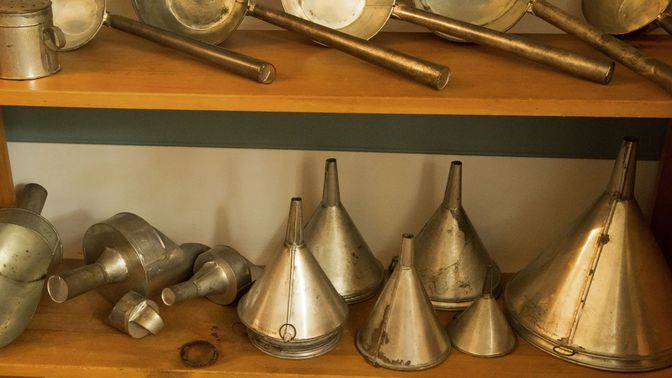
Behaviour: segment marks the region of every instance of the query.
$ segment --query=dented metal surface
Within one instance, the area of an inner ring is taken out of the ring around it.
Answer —
[[[600,369],[616,371],[642,371],[658,369],[672,365],[672,324],[669,320],[669,312],[672,307],[672,273],[646,222],[634,197],[637,141],[626,138],[618,155],[607,189],[575,224],[570,231],[546,250],[510,282],[505,291],[505,299],[512,324],[523,337],[537,347],[559,358],[578,364]]]

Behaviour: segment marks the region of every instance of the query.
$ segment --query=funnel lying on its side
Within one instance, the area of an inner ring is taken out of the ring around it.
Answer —
[[[627,138],[623,143],[616,161],[607,190],[578,221],[569,233],[544,252],[509,283],[505,292],[505,299],[512,324],[525,339],[542,350],[570,362],[600,369],[618,371],[643,371],[663,368],[672,365],[672,322],[669,317],[672,306],[672,274],[648,226],[634,197],[637,141]]]
[[[446,333],[436,317],[431,303],[416,273],[414,266],[413,235],[404,233],[401,254],[398,264],[391,275],[367,320],[356,336],[356,346],[366,360],[373,365],[395,370],[420,370],[430,368],[444,361],[450,351],[450,342]]]
[[[208,249],[206,245],[196,244],[177,245],[139,216],[131,213],[121,213],[90,227],[83,238],[84,256],[88,265],[48,278],[48,293],[55,302],[60,303],[96,288],[111,302],[115,302],[131,290],[150,298],[165,287],[184,280],[190,275],[196,256]]]
[[[500,285],[501,275],[496,263],[491,259],[462,206],[461,198],[462,186],[462,162],[454,161],[451,166],[443,202],[424,226],[416,238],[416,264],[419,276],[435,308],[441,310],[457,310],[466,308],[481,295],[484,277],[483,273],[489,265],[494,265],[493,284],[496,291]]]
[[[504,314],[500,308],[493,293],[494,287],[493,279],[494,267],[488,266],[481,297],[474,301],[472,305],[450,324],[449,335],[454,347],[464,353],[481,357],[497,357],[509,354],[516,346],[516,337]]]
[[[241,255],[234,249],[228,246],[218,245],[199,255],[193,267],[194,274],[189,280],[164,289],[161,294],[164,304],[169,306],[188,299],[205,296],[213,302],[222,305],[230,305],[254,283],[263,272],[262,268],[253,264]]]
[[[344,297],[346,303],[355,303],[368,299],[378,291],[383,282],[384,276],[384,268],[371,251],[341,202],[340,197],[336,159],[327,159],[325,165],[325,175],[322,201],[311,217],[305,228],[305,241],[323,270],[340,295]]]
[[[46,278],[53,268],[60,262],[63,251],[62,243],[53,225],[40,214],[47,197],[47,190],[37,184],[27,184],[19,194],[18,207],[0,209],[0,347],[6,346],[18,337],[31,321],[39,303]]]
[[[142,338],[150,334],[155,335],[163,328],[164,323],[159,313],[159,309],[156,303],[133,291],[130,291],[117,302],[106,320],[107,324],[129,335],[134,338]]]
[[[250,340],[259,350],[276,357],[291,359],[299,359],[319,356],[333,349],[340,338],[343,325],[348,315],[348,307],[343,299],[334,288],[304,243],[302,227],[301,198],[293,198],[291,204],[285,241],[275,260],[265,268],[265,272],[253,285],[249,291],[239,302],[237,310],[241,322],[247,327]]]

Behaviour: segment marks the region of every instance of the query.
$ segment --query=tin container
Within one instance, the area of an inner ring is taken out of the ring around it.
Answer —
[[[51,75],[59,71],[61,67],[58,61],[57,51],[65,45],[65,38],[61,30],[53,25],[51,5],[51,0],[33,0],[29,1],[11,0],[0,0],[0,78],[5,79],[20,80],[35,79]]]

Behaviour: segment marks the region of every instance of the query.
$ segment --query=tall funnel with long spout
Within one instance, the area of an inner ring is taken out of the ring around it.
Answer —
[[[305,240],[314,256],[340,295],[344,297],[346,303],[353,303],[365,300],[374,295],[379,289],[384,279],[384,269],[381,263],[376,259],[341,202],[340,195],[336,159],[327,159],[325,165],[325,174],[323,196],[322,201],[311,217],[305,228]]]
[[[417,235],[415,244],[417,253],[416,264],[420,278],[435,308],[441,310],[460,310],[469,307],[473,301],[480,297],[484,279],[484,273],[489,265],[493,265],[493,282],[496,291],[499,287],[501,278],[499,269],[486,250],[462,205],[462,162],[454,161],[451,165],[443,202]]]
[[[399,262],[385,286],[372,311],[364,325],[357,334],[356,345],[365,360],[373,365],[395,370],[423,370],[437,365],[446,359],[450,351],[450,343],[447,333],[438,321],[431,303],[417,275],[414,265],[413,234],[403,234],[402,249]]]
[[[250,340],[258,349],[272,356],[289,359],[301,359],[319,356],[333,349],[340,339],[342,327],[348,316],[348,306],[332,285],[307,247],[303,240],[301,198],[292,198],[285,241],[275,260],[265,268],[264,274],[255,282],[250,290],[240,301],[237,309],[240,320],[247,327]]]
[[[605,191],[566,235],[545,251],[506,286],[505,299],[512,323],[522,337],[545,352],[577,364],[611,371],[642,371],[662,368],[672,365],[672,323],[669,318],[672,307],[672,273],[646,222],[634,197],[637,141],[626,137],[616,160],[611,179]]]

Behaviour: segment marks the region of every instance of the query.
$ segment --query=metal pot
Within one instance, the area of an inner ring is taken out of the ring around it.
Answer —
[[[401,53],[391,49],[377,46],[366,41],[280,11],[259,6],[251,0],[221,0],[217,1],[177,0],[146,1],[134,0],[133,4],[137,14],[142,21],[155,26],[207,42],[218,44],[227,39],[238,27],[246,14],[262,20],[282,28],[302,34],[317,42],[335,48],[366,61],[410,77],[415,80],[437,89],[443,89],[449,80],[450,72],[447,67]]]
[[[652,23],[665,29],[668,33],[672,34],[672,0],[593,0],[587,1],[583,0],[582,3],[583,14],[590,23],[610,34],[619,35],[631,33],[646,28]]]
[[[47,0],[35,0],[30,2],[14,0],[0,0],[0,78],[4,79],[19,80],[35,79],[51,75],[61,70],[57,55],[57,50],[65,45],[65,41],[62,31],[53,25],[52,19],[51,2]]]

